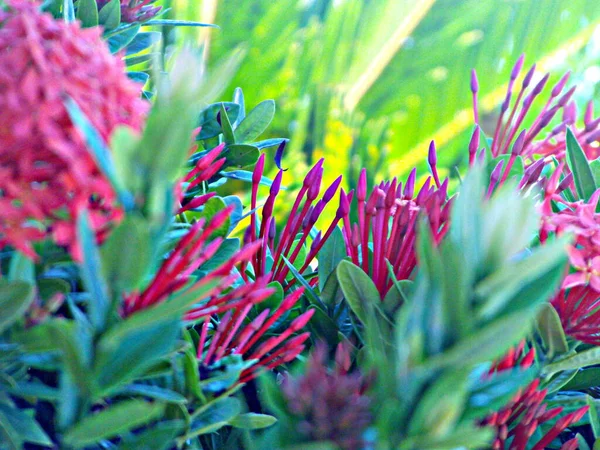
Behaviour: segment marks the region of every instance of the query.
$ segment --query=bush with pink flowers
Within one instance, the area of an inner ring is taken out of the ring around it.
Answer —
[[[146,50],[155,37],[142,27],[178,24],[160,17],[162,8],[150,0],[61,1],[4,0],[0,10],[0,448],[239,449],[507,449],[526,450],[595,448],[599,445],[598,392],[600,380],[600,159],[596,159],[600,124],[590,106],[579,119],[566,74],[550,87],[550,76],[523,70],[523,56],[515,64],[491,137],[480,128],[478,76],[472,72],[473,133],[463,152],[468,164],[457,179],[442,178],[435,142],[429,148],[430,176],[376,180],[364,169],[352,183],[326,175],[322,159],[303,175],[300,186],[289,185],[282,161],[288,139],[260,139],[275,115],[275,102],[266,99],[247,112],[241,88],[232,101],[210,103],[218,78],[205,75],[197,52],[188,48],[171,57],[166,70],[149,73],[129,69],[149,57]]]

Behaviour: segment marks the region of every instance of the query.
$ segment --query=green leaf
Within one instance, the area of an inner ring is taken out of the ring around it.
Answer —
[[[99,20],[98,9],[97,5],[96,0],[78,0],[77,5],[77,11],[76,16],[81,22],[83,27],[94,27],[98,25]]]
[[[81,248],[82,256],[81,272],[84,283],[91,297],[88,307],[90,320],[95,329],[99,332],[103,330],[105,326],[111,303],[108,294],[108,288],[103,275],[99,249],[96,245],[96,238],[95,234],[91,228],[87,211],[82,211],[77,219],[77,232]]]
[[[163,415],[164,409],[164,404],[160,403],[151,403],[141,400],[128,400],[109,407],[96,414],[89,415],[84,418],[64,434],[64,443],[71,446],[81,447],[94,444],[104,439],[115,437],[123,433],[148,423]]]
[[[180,440],[184,441],[190,439],[196,436],[205,434],[212,433],[229,424],[241,411],[241,405],[238,399],[231,397],[223,397],[213,403],[193,418],[190,428],[191,430],[185,437]]]
[[[230,171],[225,171],[218,173],[223,177],[230,179],[239,180],[251,183],[252,181],[252,172],[245,170],[234,170]],[[259,184],[265,186],[270,187],[272,184],[272,180],[265,176],[263,176],[259,182]],[[280,189],[284,190],[285,188],[283,187]]]
[[[225,155],[227,159],[226,166],[233,166],[241,168],[254,165],[257,161],[260,153],[257,147],[245,144],[235,144],[227,146],[227,152]]]
[[[139,53],[149,48],[156,43],[160,42],[161,36],[161,32],[141,32],[136,34],[126,48],[126,56],[131,56]]]
[[[337,266],[346,256],[346,248],[344,238],[341,230],[339,227],[335,227],[332,234],[322,247],[318,254],[319,291],[324,289],[326,281],[330,274],[334,272]]]
[[[147,384],[132,384],[127,386],[119,391],[120,394],[129,395],[134,395],[147,397],[154,400],[162,401],[168,403],[172,403],[183,404],[187,403],[187,399],[182,395],[172,390]]]
[[[236,121],[240,113],[240,106],[235,103],[229,102],[222,102],[213,104],[204,109],[200,114],[198,122],[198,126],[202,128],[197,138],[199,140],[208,139],[217,136],[222,132],[222,128],[217,119],[217,115],[221,110],[222,105],[225,108],[228,116],[232,121]]]
[[[143,311],[133,315],[120,324],[113,327],[98,341],[94,372],[98,390],[96,397],[105,396],[141,375],[154,364],[167,355],[173,348],[180,331],[180,318],[171,316],[163,317],[157,317],[151,312]]]
[[[560,371],[578,369],[593,365],[600,364],[600,347],[597,347],[588,349],[562,359],[553,363],[546,365],[543,369],[543,373],[546,375],[550,375]]]
[[[7,280],[12,281],[23,281],[31,284],[35,284],[35,266],[32,260],[22,253],[17,251],[15,251],[12,256],[10,262]]]
[[[219,117],[221,124],[221,130],[222,128],[224,142],[227,144],[236,144],[236,137],[226,110],[224,104],[221,104],[221,108],[219,113]]]
[[[424,367],[430,370],[451,367],[463,367],[492,360],[501,356],[512,346],[516,345],[531,329],[531,315],[521,310],[494,321],[461,341],[443,353],[434,356],[424,363]]]
[[[598,380],[600,380],[600,367],[588,367],[590,368],[578,369],[572,369],[576,371],[576,375],[572,378],[569,381],[564,387],[565,390],[570,391],[580,391],[592,388],[598,386]]]
[[[121,21],[121,13],[120,0],[111,0],[99,11],[98,18],[99,24],[103,26],[104,30],[108,31],[112,30],[116,28],[120,25]]]
[[[126,209],[129,207],[132,201],[131,196],[122,186],[122,184],[117,175],[113,162],[111,153],[105,144],[103,139],[72,98],[67,97],[65,101],[65,106],[73,123],[83,134],[86,142],[87,147],[99,168],[109,180],[112,186],[116,191],[120,201]],[[108,3],[105,8],[109,6]],[[118,0],[115,1],[119,4]]]
[[[4,403],[0,403],[0,438],[0,442],[8,445],[12,449],[21,449],[24,442],[40,445],[46,447],[52,447],[53,443],[40,426],[35,419],[20,409],[12,408]]]
[[[200,266],[199,271],[209,272],[216,269],[229,260],[240,248],[240,243],[239,238],[229,238],[225,239],[219,247],[217,251],[210,259]]]
[[[546,356],[551,360],[554,356],[569,352],[567,340],[558,314],[552,305],[546,303],[541,306],[537,318],[537,327],[546,347],[548,350]]]
[[[23,281],[5,282],[0,279],[0,334],[23,316],[31,304],[34,298],[34,290],[32,285]]]
[[[270,415],[263,414],[249,413],[244,413],[246,414],[241,414],[233,418],[229,423],[232,427],[252,430],[266,428],[271,426],[277,422],[276,418]]]
[[[131,71],[127,72],[128,79],[129,78],[133,81],[142,85],[142,86],[146,84],[150,77],[148,73],[137,71]]]
[[[73,2],[73,0],[64,0],[63,3],[63,18],[65,22],[70,23],[74,22],[75,20],[75,12]]]
[[[140,29],[140,25],[136,24],[123,30],[112,36],[107,40],[108,45],[111,53],[115,54],[124,48],[131,43],[138,33]]]
[[[350,307],[359,320],[365,325],[368,317],[368,312],[374,303],[380,302],[380,295],[375,285],[368,275],[359,267],[346,260],[340,262],[336,270],[338,280],[344,296]]]
[[[151,261],[152,251],[152,243],[149,223],[140,217],[133,215],[127,215],[123,221],[112,231],[108,239],[101,248],[100,252],[104,277],[113,290],[113,294],[118,296],[125,292],[131,292],[139,287]]]
[[[562,279],[566,260],[566,246],[568,241],[564,237],[534,249],[529,256],[513,264],[506,264],[502,269],[495,272],[481,281],[475,288],[475,293],[483,302],[477,313],[480,318],[486,320],[507,311],[513,311],[523,308],[530,308],[549,299]]]
[[[258,104],[252,111],[251,110],[240,124],[236,130],[236,135],[238,142],[245,143],[251,142],[263,133],[271,122],[275,114],[275,102],[272,100],[266,100]]]
[[[176,27],[180,26],[187,27],[204,27],[219,28],[219,26],[214,24],[200,23],[200,22],[181,20],[156,19],[155,19],[143,23],[143,26],[171,26]]]
[[[185,428],[185,422],[182,420],[172,420],[164,422],[160,422],[152,427],[142,432],[131,435],[119,444],[119,450],[167,450],[172,448],[173,442],[176,438]]]
[[[205,218],[207,224],[212,218],[218,213],[226,208],[227,205],[221,197],[212,197],[205,203],[202,211],[199,216]],[[213,238],[218,237],[225,237],[229,231],[230,223],[230,218],[227,218],[222,225],[217,228],[211,235]]]
[[[571,129],[567,127],[566,138],[566,153],[568,166],[572,173],[574,182],[579,198],[588,201],[597,188],[594,177],[586,156]]]

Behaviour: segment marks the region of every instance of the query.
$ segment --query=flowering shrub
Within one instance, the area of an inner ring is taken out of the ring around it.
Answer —
[[[323,159],[307,171],[300,186],[288,186],[282,165],[287,139],[259,139],[275,115],[275,102],[266,100],[247,112],[241,89],[231,102],[210,103],[213,82],[198,69],[201,60],[189,49],[172,57],[167,75],[126,71],[128,58],[148,49],[151,32],[140,32],[141,26],[156,24],[159,7],[148,1],[9,1],[0,7],[0,251],[0,448],[407,449],[491,448],[524,450],[596,448],[600,431],[597,402],[600,331],[600,259],[598,235],[598,125],[590,106],[579,121],[566,74],[546,93],[549,75],[536,79],[535,67],[522,75],[523,57],[516,64],[490,140],[479,126],[478,79],[473,73],[474,132],[464,154],[468,164],[459,181],[440,177],[435,143],[431,143],[428,160],[431,175],[420,184],[414,169],[406,180],[371,182],[366,170],[361,171],[354,190],[346,191],[341,176],[325,177]],[[128,78],[141,79],[148,91]]]

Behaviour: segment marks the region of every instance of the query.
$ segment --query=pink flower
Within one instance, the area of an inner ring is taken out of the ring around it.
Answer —
[[[339,207],[334,218],[323,235],[319,232],[313,239],[309,250],[303,255],[303,251],[314,225],[327,205],[333,198],[341,182],[341,176],[336,179],[326,190],[322,197],[317,200],[321,186],[323,160],[318,161],[306,176],[287,217],[286,222],[281,233],[277,233],[273,209],[281,187],[283,170],[279,170],[270,188],[270,192],[262,208],[262,213],[259,218],[258,207],[258,190],[264,167],[264,153],[259,159],[253,173],[251,206],[252,210],[251,221],[244,238],[245,242],[262,242],[259,250],[250,262],[255,276],[261,276],[270,273],[271,280],[280,282],[286,290],[295,282],[284,283],[290,270],[284,259],[293,264],[298,260],[300,266],[298,272],[303,273],[315,258],[321,248],[333,232],[341,218],[347,213],[348,198],[341,190]],[[312,278],[313,283],[318,282],[318,278]]]
[[[120,0],[121,8],[121,21],[126,23],[141,22],[147,21],[153,18],[161,11],[162,7],[160,6],[153,6],[156,0]],[[99,10],[107,4],[110,0],[98,0],[98,7]]]
[[[264,369],[270,370],[280,365],[293,360],[305,349],[304,343],[310,336],[309,332],[296,333],[302,331],[314,313],[314,309],[309,309],[296,317],[287,328],[275,333],[274,328],[277,321],[294,308],[303,293],[303,289],[298,289],[286,297],[274,311],[266,308],[250,321],[248,317],[253,305],[252,303],[236,305],[220,319],[216,327],[211,327],[210,318],[206,317],[203,322],[198,349],[198,360],[202,366],[207,367],[214,365],[224,357],[232,355],[241,355],[244,360],[258,360],[255,364],[245,370],[241,374],[239,382],[244,383],[254,378]]]
[[[390,182],[384,182],[376,185],[368,196],[366,169],[361,171],[356,192],[358,215],[358,223],[352,220],[347,208],[343,220],[343,234],[345,239],[347,252],[353,263],[359,266],[371,277],[378,289],[382,300],[393,285],[386,261],[392,265],[395,278],[401,281],[410,277],[417,263],[415,247],[417,225],[420,217],[426,217],[429,223],[436,243],[440,242],[447,229],[451,202],[447,200],[447,180],[440,184],[435,165],[430,156],[435,185],[429,177],[417,194],[414,193],[416,177],[416,169],[411,172],[405,184],[394,179]],[[369,257],[370,242],[372,245],[372,258]]]
[[[563,412],[563,407],[548,408],[544,401],[547,394],[547,389],[539,390],[540,379],[536,379],[525,388],[516,394],[510,402],[498,411],[491,414],[481,423],[496,429],[496,435],[491,448],[495,450],[505,450],[509,444],[511,449],[518,450],[544,450],[559,435],[569,426],[579,421],[585,414],[589,407],[585,406],[573,412],[558,418],[552,426],[542,429],[542,425],[558,417]],[[524,343],[521,343],[516,349],[512,349],[503,359],[496,363],[492,369],[491,373],[512,369],[516,367],[527,368],[533,363],[534,355],[533,348],[524,355]],[[560,450],[573,450],[577,448],[577,439],[575,438],[563,444]]]
[[[600,345],[600,293],[589,286],[580,285],[576,285],[568,289],[562,289],[551,301],[559,316],[564,330],[567,335],[580,341],[593,345]]]
[[[100,28],[81,29],[78,23],[67,23],[40,12],[36,4],[29,1],[9,0],[7,9],[0,18],[0,140],[2,147],[0,155],[0,247],[11,245],[35,258],[32,242],[43,238],[50,232],[59,245],[71,246],[74,241],[74,221],[81,209],[88,209],[93,227],[101,238],[121,213],[115,202],[115,194],[88,151],[82,133],[73,125],[64,104],[66,98],[72,98],[106,142],[117,125],[125,125],[137,130],[141,130],[148,105],[140,97],[140,87],[126,77],[124,63],[111,55],[102,39]]]

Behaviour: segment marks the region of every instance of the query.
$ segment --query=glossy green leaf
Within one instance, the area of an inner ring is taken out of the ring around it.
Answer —
[[[225,209],[227,205],[221,197],[212,197],[205,203],[202,211],[199,216],[202,217],[206,220],[206,223],[209,223],[212,217],[216,214]],[[212,235],[214,237],[225,237],[229,230],[230,223],[230,219],[228,217],[222,225],[215,230]]]
[[[237,238],[229,238],[225,239],[219,247],[217,251],[210,259],[200,266],[199,270],[201,271],[208,272],[214,270],[226,262],[235,255],[235,254],[240,248],[240,240]]]
[[[248,413],[244,413],[246,414],[241,414],[233,418],[229,423],[232,427],[252,430],[266,428],[271,426],[277,422],[277,419],[273,416],[264,414]]]
[[[579,369],[598,364],[600,364],[600,346],[586,350],[584,350],[573,355],[563,358],[558,361],[549,364],[543,368],[543,374],[549,375],[561,371]]]
[[[380,302],[380,297],[376,287],[370,278],[362,269],[350,262],[345,260],[340,262],[336,269],[337,277],[345,299],[352,310],[359,320],[365,324],[368,318],[368,311],[372,308],[372,304]]]
[[[139,287],[149,267],[151,260],[153,243],[151,239],[150,224],[140,217],[133,215],[128,215],[111,233],[109,237],[100,250],[104,278],[112,289],[114,295],[120,296],[124,292],[130,292]]]
[[[104,329],[111,304],[108,292],[108,287],[105,279],[99,250],[96,244],[96,236],[90,225],[88,213],[85,211],[79,215],[77,222],[77,231],[83,259],[81,266],[82,277],[86,287],[91,296],[88,307],[90,320],[95,329],[99,332]]]
[[[139,32],[140,28],[140,25],[133,25],[111,36],[107,41],[110,50],[113,54],[117,53],[128,45],[129,45]]]
[[[121,22],[121,9],[120,0],[111,0],[103,6],[100,10],[98,14],[98,18],[99,24],[103,26],[105,31],[109,31],[114,29],[118,27]]]
[[[99,18],[98,13],[98,8],[96,0],[78,0],[77,5],[76,18],[80,20],[83,27],[93,27],[98,25]]]
[[[35,265],[32,260],[21,252],[15,251],[10,260],[8,275],[8,281],[23,281],[31,284],[35,284]]]
[[[171,420],[161,422],[142,432],[133,434],[128,437],[119,444],[119,450],[168,450],[172,448],[173,443],[177,436],[181,434],[185,428],[185,422],[182,420]]]
[[[34,287],[27,282],[21,281],[6,282],[0,279],[0,334],[23,316],[31,304],[34,298]]]
[[[68,445],[78,447],[88,446],[99,442],[104,439],[115,437],[123,433],[148,423],[162,416],[164,409],[164,404],[160,403],[151,403],[141,400],[127,400],[107,408],[95,414],[86,416],[72,428],[64,434],[64,442]]]
[[[254,165],[257,161],[260,154],[258,148],[252,145],[240,144],[228,145],[225,155],[227,160],[226,165],[241,168]]]
[[[224,104],[221,104],[221,108],[218,117],[221,123],[221,127],[223,135],[224,142],[230,145],[236,143],[236,137],[226,110]]]
[[[119,393],[126,395],[147,397],[149,399],[161,401],[168,403],[174,403],[183,404],[187,403],[187,399],[182,395],[172,390],[148,384],[131,384],[120,390]]]
[[[584,152],[570,128],[567,128],[566,137],[566,153],[568,166],[573,175],[573,179],[579,198],[588,201],[597,188],[594,177],[586,156]]]
[[[334,272],[339,262],[346,257],[346,247],[344,238],[340,228],[336,227],[330,237],[323,245],[318,255],[319,289],[322,291],[330,274]]]
[[[75,11],[74,7],[73,0],[63,0],[63,18],[65,22],[70,23],[75,21]]]
[[[190,427],[190,432],[183,438],[186,440],[196,436],[215,432],[221,428],[228,425],[230,421],[240,414],[241,410],[241,405],[238,399],[231,397],[223,397],[213,403],[207,408],[194,417]]]
[[[230,120],[234,122],[236,121],[240,113],[240,106],[235,103],[228,102],[219,103],[213,104],[203,110],[200,114],[198,121],[198,126],[202,128],[197,138],[199,140],[208,139],[219,135],[222,131],[222,127],[217,120],[217,114],[219,114],[222,106],[224,107]]]
[[[537,327],[547,349],[547,353],[546,355],[550,360],[555,356],[568,352],[569,348],[559,315],[554,308],[548,303],[541,305],[537,318]]]
[[[37,444],[46,447],[52,447],[53,443],[34,418],[21,409],[13,408],[4,403],[0,403],[0,441],[4,445],[8,446],[8,448],[17,450],[24,448],[23,443]]]
[[[243,143],[248,143],[259,137],[266,129],[273,119],[275,112],[275,102],[272,100],[265,100],[257,105],[253,110],[252,109],[240,124],[236,130],[237,141]]]

